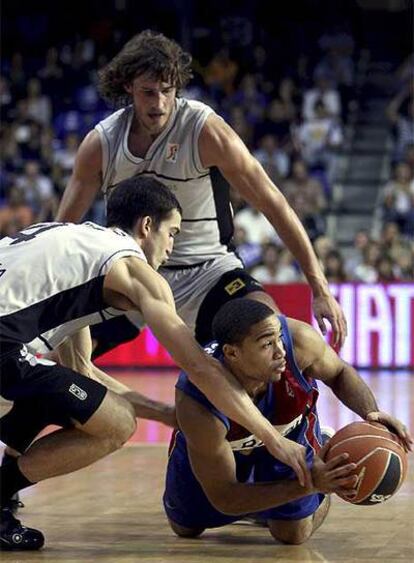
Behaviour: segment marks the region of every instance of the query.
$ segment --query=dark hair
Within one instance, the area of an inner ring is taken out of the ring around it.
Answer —
[[[221,347],[225,344],[239,344],[249,333],[252,326],[261,321],[276,313],[270,307],[258,301],[246,298],[235,298],[222,306],[214,317],[212,324],[212,329],[213,335]]]
[[[132,231],[135,224],[138,219],[145,216],[150,216],[153,220],[156,228],[158,228],[160,223],[175,209],[182,215],[182,209],[176,197],[168,187],[157,180],[149,177],[140,176],[127,179],[120,182],[110,195],[107,205],[107,227],[116,226],[121,228],[128,232]]]
[[[103,98],[109,102],[117,105],[130,103],[131,97],[125,90],[124,86],[128,84],[136,77],[147,73],[152,77],[169,83],[179,90],[185,86],[192,76],[191,65],[192,59],[191,55],[183,50],[179,44],[160,33],[149,30],[145,30],[128,41],[117,55],[103,68],[98,73],[98,88]]]

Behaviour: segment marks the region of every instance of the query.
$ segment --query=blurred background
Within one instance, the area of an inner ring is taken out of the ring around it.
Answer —
[[[409,0],[294,0],[281,2],[242,0],[153,0],[145,4],[134,0],[36,1],[2,1],[0,100],[1,122],[0,147],[0,236],[10,235],[32,223],[53,219],[72,169],[76,151],[86,132],[113,111],[99,97],[96,87],[96,71],[112,58],[132,35],[148,27],[163,32],[193,54],[194,78],[182,95],[209,103],[234,128],[293,206],[307,230],[328,279],[347,316],[351,332],[342,354],[349,362],[362,367],[405,367],[414,365],[414,91],[413,2]],[[268,284],[283,312],[311,321],[310,300],[297,264],[282,244],[266,219],[233,193],[232,198],[235,215],[234,243],[246,266],[259,281]],[[162,351],[148,332],[140,343],[102,360],[110,365],[172,365],[168,355]],[[103,200],[97,200],[87,219],[105,223]]]

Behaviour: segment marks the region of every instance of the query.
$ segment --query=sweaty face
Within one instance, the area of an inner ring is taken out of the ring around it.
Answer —
[[[167,261],[173,249],[174,239],[180,230],[181,216],[179,212],[175,209],[170,212],[168,217],[161,222],[158,228],[152,227],[148,236],[143,245],[143,249],[149,264],[156,270],[164,263]]]
[[[125,88],[133,97],[135,115],[140,125],[151,135],[158,135],[163,129],[167,123],[174,106],[176,94],[176,89],[172,84],[158,80],[146,75],[142,75],[135,78],[131,84]]]
[[[237,348],[238,357],[237,362],[247,383],[260,382],[266,383],[280,380],[282,373],[286,366],[285,357],[286,353],[281,338],[281,325],[279,320],[275,314],[253,325],[248,336],[242,342]]]

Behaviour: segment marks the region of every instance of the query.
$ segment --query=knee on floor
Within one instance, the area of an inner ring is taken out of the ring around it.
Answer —
[[[311,537],[313,529],[312,520],[307,518],[306,520],[297,522],[285,522],[281,524],[280,521],[276,523],[269,522],[269,530],[274,539],[285,544],[295,545],[299,545],[305,542]]]

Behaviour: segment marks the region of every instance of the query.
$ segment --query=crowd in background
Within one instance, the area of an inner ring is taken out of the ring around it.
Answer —
[[[353,88],[355,69],[354,38],[345,30],[338,30],[320,36],[314,60],[303,56],[292,61],[276,76],[271,53],[259,44],[251,46],[249,62],[242,65],[227,46],[212,54],[204,64],[195,57],[195,78],[182,95],[209,103],[238,133],[298,214],[310,237],[329,281],[361,280],[367,282],[414,279],[414,103],[412,84],[413,56],[396,71],[396,91],[387,111],[393,138],[393,177],[382,191],[380,204],[383,226],[380,238],[374,241],[366,230],[356,233],[354,246],[345,259],[333,240],[326,236],[325,215],[330,206],[332,182],[336,172],[337,156],[345,142],[347,126],[357,106]],[[2,126],[0,140],[0,236],[10,235],[32,223],[53,219],[73,166],[78,146],[87,131],[112,112],[99,97],[96,86],[96,72],[109,58],[99,50],[95,39],[79,39],[51,47],[40,57],[29,59],[16,51],[2,63],[0,81],[0,105]],[[259,281],[266,283],[286,283],[304,280],[299,268],[265,217],[232,193],[232,201],[235,213],[235,247],[248,268]],[[104,203],[98,198],[86,219],[101,223],[105,222]]]

